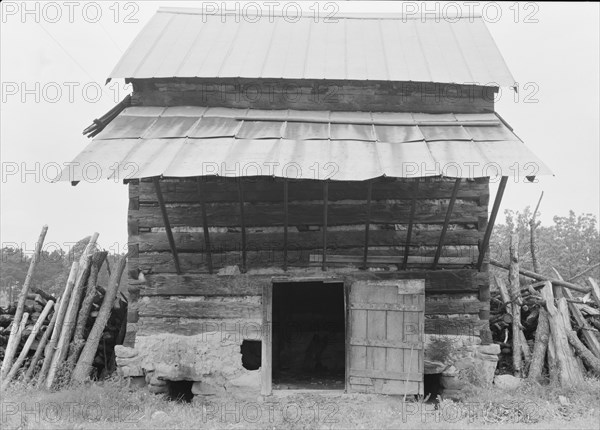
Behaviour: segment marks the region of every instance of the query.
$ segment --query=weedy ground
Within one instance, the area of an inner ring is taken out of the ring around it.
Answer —
[[[404,402],[401,396],[388,396],[364,394],[344,394],[340,392],[302,392],[280,391],[267,398],[195,396],[190,404],[169,400],[163,395],[155,395],[139,389],[132,389],[119,379],[114,379],[50,392],[39,390],[31,386],[15,384],[2,394],[0,405],[0,428],[5,429],[241,429],[249,428],[264,429],[343,429],[350,428],[373,429],[395,428],[416,429],[461,429],[465,428],[514,429],[597,429],[600,421],[600,379],[588,379],[574,390],[564,390],[557,387],[526,382],[514,391],[504,391],[494,388],[468,388],[462,403],[444,399],[437,403],[427,403],[411,398]]]

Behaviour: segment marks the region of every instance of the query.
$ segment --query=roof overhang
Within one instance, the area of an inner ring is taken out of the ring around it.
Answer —
[[[553,174],[528,148],[496,114],[436,114],[381,112],[348,112],[242,109],[182,106],[178,107],[130,107],[125,109],[101,131],[62,173],[60,180],[73,182],[96,182],[101,178],[121,181],[151,177],[171,177],[180,178],[202,176],[243,177],[269,176],[277,178],[358,181],[381,177],[409,178],[438,176],[464,178],[507,176],[521,178]]]

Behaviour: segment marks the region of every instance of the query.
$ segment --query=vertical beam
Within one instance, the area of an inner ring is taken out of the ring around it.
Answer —
[[[240,216],[241,230],[242,238],[241,236],[242,252],[242,273],[245,273],[247,269],[247,259],[246,238],[246,234],[244,214],[244,206],[243,183],[243,178],[239,178],[238,187],[239,200],[240,208]]]
[[[485,232],[483,241],[479,249],[479,255],[477,264],[477,268],[480,272],[484,260],[485,254],[488,250],[488,246],[499,209],[506,186],[508,180],[508,176],[502,176],[499,186],[498,191],[495,198],[492,210]]]
[[[365,239],[363,261],[363,269],[366,270],[368,266],[367,262],[368,258],[369,237],[371,214],[372,188],[373,180],[369,180],[367,183],[367,211],[365,225]]]
[[[322,269],[323,271],[327,270],[326,264],[327,250],[327,235],[328,213],[328,181],[323,182],[323,224],[322,228],[323,238],[322,261]]]
[[[213,274],[212,252],[207,218],[206,207],[204,195],[204,188],[202,184],[202,177],[198,177],[198,192],[200,200],[204,239],[205,243],[206,255],[209,273]]]
[[[412,238],[412,233],[414,221],[414,217],[416,209],[416,198],[418,193],[419,185],[418,179],[415,186],[415,188],[413,191],[414,194],[411,200],[411,205],[409,217],[409,222],[408,226],[405,246],[403,259],[403,263],[402,270],[407,270],[408,261],[410,250],[410,246]]]
[[[432,270],[436,269],[442,250],[445,241],[445,237],[450,219],[457,196],[458,191],[462,178],[456,178],[454,186],[446,214],[443,226],[438,245],[432,266]]]
[[[263,285],[262,300],[262,309],[263,313],[262,324],[261,359],[261,396],[268,396],[272,394],[272,309],[273,285],[270,281]]]
[[[160,186],[159,178],[154,176],[153,181],[157,197],[161,211],[166,231],[169,244],[174,261],[175,268],[177,274],[181,274],[180,264],[179,262],[178,255],[173,235],[165,205],[164,200]]]
[[[288,182],[287,178],[283,178],[284,198],[284,232],[283,255],[283,268],[286,272],[288,268],[287,262],[288,264],[288,226],[289,222],[288,201]]]

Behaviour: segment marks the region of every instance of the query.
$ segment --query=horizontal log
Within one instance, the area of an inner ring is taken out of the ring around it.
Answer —
[[[565,281],[554,278],[549,277],[535,273],[525,269],[520,269],[519,272],[522,275],[540,281],[548,281],[555,285],[561,286],[567,288],[583,293],[587,293],[591,291],[591,288],[584,287]],[[509,266],[491,258],[490,263],[495,266],[509,271]]]
[[[380,303],[376,304],[370,303],[351,303],[349,307],[352,310],[368,310],[393,311],[414,312],[418,312],[423,311],[423,306],[415,305],[400,304],[388,303]]]
[[[396,199],[407,200],[450,199],[454,180],[437,179],[425,182],[383,179],[377,180],[373,183],[372,196],[373,201]],[[283,198],[283,181],[271,178],[244,179],[244,199],[248,202],[281,202]],[[237,199],[237,178],[202,178],[205,201],[209,203],[235,203]],[[166,203],[200,203],[197,180],[161,180],[161,188]],[[366,198],[367,184],[361,181],[331,181],[329,187],[328,201],[361,200]],[[295,202],[317,200],[322,196],[322,183],[318,181],[297,181],[289,180],[288,185],[288,201]],[[456,197],[463,200],[473,200],[483,205],[489,200],[489,188],[487,182],[479,182],[463,180]],[[139,185],[138,203],[150,203],[157,202],[152,182],[141,181]]]
[[[185,296],[200,296],[261,295],[263,285],[268,285],[274,278],[279,282],[286,282],[286,277],[279,275],[246,275],[220,276],[204,274],[186,274],[182,275],[170,274],[150,274],[146,276],[147,283],[139,285],[141,296],[166,296],[170,295]],[[402,279],[425,279],[425,290],[427,294],[438,293],[465,293],[478,291],[477,278],[477,272],[473,270],[445,270],[441,271],[400,271],[382,275],[372,273],[340,274],[338,278],[350,284],[354,280]],[[286,276],[291,280],[297,277],[292,273]],[[334,276],[334,272],[328,274]]]
[[[457,335],[474,336],[479,337],[481,329],[485,327],[490,323],[486,320],[482,320],[474,316],[473,317],[447,318],[425,318],[425,334],[442,335]]]
[[[140,319],[136,325],[137,329],[136,336],[145,336],[168,333],[173,334],[189,336],[198,335],[204,335],[206,339],[222,339],[227,336],[231,336],[240,341],[243,339],[260,340],[262,336],[262,324],[261,319],[185,319],[170,317],[145,317]]]
[[[139,252],[165,252],[170,250],[166,231],[140,233],[129,237],[129,244],[139,245]],[[283,232],[269,232],[266,227],[264,232],[246,232],[247,249],[283,250]],[[328,247],[332,249],[349,248],[357,248],[364,244],[364,230],[353,229],[339,231],[335,230],[328,230]],[[407,230],[381,229],[375,229],[371,228],[369,236],[369,243],[370,247],[379,246],[401,246],[405,243],[407,236]],[[318,248],[322,243],[322,231],[288,231],[288,249],[311,249]],[[173,234],[177,251],[204,251],[206,247],[203,232],[174,232]],[[241,249],[241,232],[227,232],[225,233],[209,233],[213,253]],[[475,229],[457,228],[446,233],[445,244],[449,246],[456,245],[467,245],[476,246],[482,238],[482,232]],[[437,245],[441,231],[415,228],[412,232],[411,241],[412,246],[433,246]]]
[[[489,311],[490,307],[489,302],[474,300],[449,300],[445,301],[429,300],[426,299],[425,304],[425,315],[442,314],[476,314],[478,315],[481,310],[485,310]]]
[[[172,254],[165,252],[159,253],[140,253],[137,258],[133,257],[129,259],[130,267],[136,267],[146,273],[172,273],[176,271]],[[247,251],[247,268],[257,268],[283,267],[283,251],[264,250],[262,251]],[[312,249],[306,250],[287,250],[288,265],[292,267],[314,267],[319,266],[322,258],[322,254],[316,254],[320,250]],[[203,253],[179,253],[178,257],[180,266],[183,273],[208,273],[207,254]],[[383,250],[379,249],[369,250],[368,264],[372,266],[401,265],[404,257],[393,249]],[[334,250],[338,253],[345,252],[345,254],[328,254],[327,265],[354,267],[363,263],[363,259],[357,255],[363,249],[356,249]],[[242,257],[241,252],[212,253],[212,267],[217,269],[242,264]],[[458,253],[454,252],[458,256],[440,257],[439,264],[447,268],[454,267],[462,267],[472,264],[476,258],[474,254],[464,257],[459,255],[470,254],[460,250]],[[432,263],[434,257],[427,255],[411,255],[408,259],[409,268],[415,268],[426,267]],[[453,254],[451,248],[445,247],[444,254]],[[422,252],[415,251],[415,254],[430,254],[431,250]]]
[[[284,218],[283,204],[275,203],[246,203],[244,210],[245,227],[268,226],[284,226]],[[334,202],[328,203],[328,226],[364,224],[367,208],[366,201],[344,203]],[[410,217],[410,202],[396,202],[380,201],[371,203],[371,224],[408,224]],[[305,203],[289,202],[289,226],[308,225],[317,226],[322,225],[322,202],[311,201]],[[206,205],[208,224],[212,227],[229,227],[240,226],[239,204],[229,203],[211,203]],[[182,204],[180,205],[167,205],[167,213],[172,227],[202,227],[202,219],[199,204]],[[444,222],[448,204],[446,200],[425,201],[416,202],[414,219],[420,224],[432,224]],[[472,201],[457,200],[449,222],[453,224],[478,223],[480,217],[487,217],[487,207],[478,205]],[[164,227],[162,215],[158,206],[140,205],[139,210],[129,210],[129,217],[138,220],[138,228]]]
[[[253,319],[260,318],[262,314],[261,305],[244,300],[221,302],[223,301],[209,301],[193,299],[185,299],[154,297],[138,302],[138,313],[140,318],[147,317],[159,317],[163,318],[176,317],[195,319]]]
[[[131,101],[132,105],[155,106],[210,106],[263,109],[286,109],[311,110],[354,111],[359,107],[367,105],[370,111],[390,112],[467,113],[482,113],[494,111],[494,95],[498,88],[472,85],[436,84],[429,83],[374,81],[332,81],[293,79],[256,80],[244,78],[215,79],[203,78],[169,78],[168,80],[150,79],[133,79],[134,91]],[[294,100],[289,100],[292,93]]]

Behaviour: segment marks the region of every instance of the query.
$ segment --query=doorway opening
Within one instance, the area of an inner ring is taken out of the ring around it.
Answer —
[[[273,389],[345,389],[345,307],[343,282],[330,282],[312,281],[310,282],[273,283],[272,308],[273,333],[272,344],[272,371]]]

